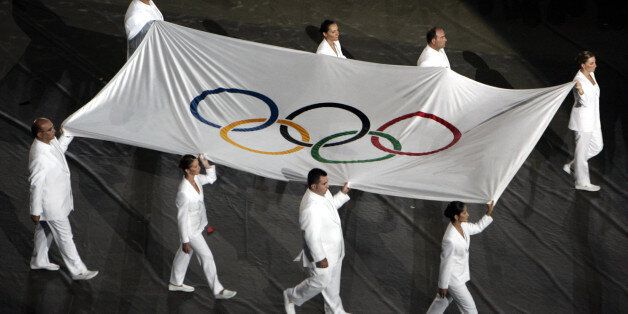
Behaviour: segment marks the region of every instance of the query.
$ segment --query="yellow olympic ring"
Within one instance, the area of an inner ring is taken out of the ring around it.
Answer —
[[[243,124],[263,122],[267,120],[266,118],[257,118],[255,119],[249,119],[245,120],[237,121],[225,126],[220,129],[220,136],[226,141],[235,146],[248,151],[261,154],[274,155],[283,155],[293,153],[298,151],[304,148],[304,146],[297,146],[288,150],[273,152],[262,151],[249,148],[239,144],[234,141],[228,136],[228,132],[238,126]],[[308,132],[301,126],[289,120],[279,119],[275,122],[284,125],[289,126],[297,130],[300,133],[302,142],[309,142],[310,136]]]

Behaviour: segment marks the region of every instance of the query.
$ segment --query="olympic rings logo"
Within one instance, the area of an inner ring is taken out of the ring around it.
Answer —
[[[275,155],[284,155],[297,152],[306,147],[311,147],[311,156],[316,160],[323,163],[361,163],[374,162],[388,159],[397,155],[414,156],[421,156],[434,154],[447,149],[456,144],[461,137],[461,132],[449,122],[435,115],[419,111],[400,116],[385,123],[374,131],[370,130],[370,121],[366,115],[356,108],[345,104],[328,102],[309,105],[301,108],[291,113],[284,119],[278,119],[278,107],[273,100],[262,94],[253,91],[233,88],[218,88],[204,91],[193,99],[190,104],[190,110],[193,116],[201,122],[220,130],[221,138],[232,145],[244,150],[258,154]],[[270,116],[266,118],[255,118],[236,121],[224,126],[219,125],[204,118],[198,110],[199,104],[209,95],[216,95],[222,93],[240,94],[257,98],[266,104],[270,110]],[[403,152],[401,143],[391,135],[383,132],[388,128],[399,122],[414,117],[419,117],[433,120],[448,129],[453,135],[451,142],[444,146],[434,150],[422,152]],[[362,124],[361,129],[341,132],[327,136],[315,143],[310,142],[310,134],[306,129],[293,121],[296,117],[305,112],[320,108],[336,108],[348,111],[358,117]],[[281,151],[263,151],[244,146],[236,142],[229,136],[229,132],[250,132],[264,129],[275,123],[280,124],[280,134],[289,142],[296,144],[292,148]],[[357,140],[367,135],[371,135],[371,144],[378,149],[389,154],[377,158],[357,160],[331,160],[321,156],[321,148],[326,147],[343,145]],[[300,139],[295,139],[288,131],[288,126],[298,132]],[[386,139],[392,146],[392,150],[381,144],[380,139]],[[245,128],[240,126],[258,123],[257,126]],[[348,139],[333,141],[350,135]]]

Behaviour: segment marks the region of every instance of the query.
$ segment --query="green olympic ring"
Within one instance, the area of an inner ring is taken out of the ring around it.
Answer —
[[[355,134],[359,131],[347,131],[328,136],[322,139],[312,146],[311,150],[311,154],[314,159],[320,162],[325,163],[362,163],[379,161],[391,158],[395,156],[395,154],[389,154],[382,157],[375,158],[371,159],[355,160],[348,160],[344,161],[338,160],[330,160],[325,158],[320,155],[320,148],[326,143],[336,138],[347,135]],[[395,150],[399,151],[402,147],[401,143],[391,135],[378,131],[369,131],[368,134],[375,136],[382,137],[388,140],[393,146]]]

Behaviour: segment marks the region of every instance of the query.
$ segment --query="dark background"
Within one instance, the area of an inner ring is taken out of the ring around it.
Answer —
[[[628,308],[628,233],[627,221],[628,137],[628,66],[627,5],[601,1],[572,0],[544,1],[437,1],[383,0],[344,1],[164,0],[156,2],[167,21],[227,36],[314,52],[320,39],[316,29],[325,17],[339,20],[343,47],[352,58],[378,63],[414,65],[425,44],[424,32],[433,25],[444,26],[448,37],[447,51],[453,70],[481,82],[503,88],[536,88],[570,82],[577,69],[573,61],[579,50],[593,50],[597,55],[605,149],[590,162],[592,182],[603,187],[599,193],[575,191],[572,180],[560,169],[573,152],[573,133],[566,128],[572,100],[569,96],[536,147],[505,192],[496,207],[494,224],[472,240],[470,289],[480,312],[581,313],[620,313]],[[28,214],[28,128],[35,117],[49,116],[59,125],[67,116],[88,102],[125,63],[124,15],[129,1],[61,1],[17,0],[0,2],[0,269],[0,313],[168,312],[275,313],[283,311],[281,291],[306,277],[297,263],[290,262],[299,251],[298,203],[306,187],[302,184],[276,181],[218,166],[219,181],[205,189],[209,221],[218,231],[206,238],[215,257],[221,283],[239,293],[234,300],[214,301],[197,261],[192,261],[185,281],[197,288],[193,294],[167,292],[171,264],[178,242],[174,199],[179,178],[176,156],[108,142],[76,138],[68,150],[76,209],[70,217],[79,253],[89,268],[101,271],[94,280],[74,283],[63,268],[60,272],[30,271],[28,265],[33,243],[33,227]],[[352,201],[341,209],[347,252],[344,263],[341,293],[346,311],[358,313],[424,313],[435,294],[438,275],[440,240],[447,223],[442,214],[445,203],[384,196],[353,190]],[[319,296],[298,309],[304,313],[322,313],[322,300]],[[471,220],[479,219],[484,210],[482,205],[470,205]],[[62,264],[57,248],[51,249],[52,261]],[[453,304],[448,312],[458,312]]]

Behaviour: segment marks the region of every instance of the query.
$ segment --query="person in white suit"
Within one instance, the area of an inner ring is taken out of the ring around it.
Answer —
[[[34,248],[30,263],[30,269],[42,269],[54,271],[60,269],[59,265],[50,262],[48,255],[49,248],[53,240],[56,242],[64,262],[73,280],[87,280],[96,276],[98,271],[88,270],[78,254],[73,238],[71,226],[68,217],[74,207],[71,188],[70,171],[64,154],[73,138],[65,132],[58,140],[55,136],[56,131],[52,122],[46,118],[37,118],[31,126],[31,135],[35,138],[29,151],[30,211],[31,219],[36,225],[34,237]]]
[[[569,174],[573,173],[575,180],[575,188],[580,190],[591,191],[600,191],[600,186],[590,183],[588,160],[598,154],[602,150],[603,146],[599,107],[600,88],[596,80],[594,72],[597,66],[595,56],[592,52],[586,51],[582,51],[578,56],[576,60],[580,68],[575,77],[576,86],[573,93],[575,99],[570,118],[568,128],[575,132],[575,146],[574,159],[563,166],[563,170]]]
[[[478,313],[473,299],[465,283],[470,280],[469,261],[470,236],[482,232],[493,220],[491,216],[493,211],[493,202],[491,201],[487,206],[486,214],[476,223],[469,223],[467,207],[463,202],[455,201],[448,204],[443,214],[449,218],[451,222],[448,226],[443,237],[437,295],[426,313],[432,314],[435,313],[443,313],[452,301],[456,303],[461,313]]]
[[[215,166],[210,164],[202,155],[198,158],[192,155],[185,155],[180,159],[179,168],[183,171],[184,175],[179,185],[176,200],[178,228],[181,244],[175,255],[171,271],[170,282],[168,286],[170,291],[193,292],[194,288],[183,283],[192,254],[195,253],[201,265],[215,299],[228,299],[235,296],[236,292],[225,289],[218,279],[216,267],[212,253],[203,237],[202,233],[207,224],[207,217],[202,185],[214,183],[217,179]],[[200,160],[205,168],[206,174],[201,174]]]
[[[338,214],[338,209],[351,198],[346,194],[350,191],[346,182],[339,192],[333,196],[328,189],[328,182],[327,173],[323,170],[314,167],[308,174],[307,181],[308,187],[302,199],[299,209],[299,219],[300,227],[303,232],[304,242],[304,248],[294,261],[302,261],[303,267],[307,267],[310,277],[306,279],[293,288],[286,289],[283,293],[285,310],[289,314],[295,313],[295,305],[299,306],[319,293],[323,294],[325,305],[325,313],[345,313],[339,293],[340,286],[342,262],[345,254],[344,242],[340,218]]]
[[[335,21],[331,20],[324,20],[321,25],[319,31],[323,34],[323,39],[319,45],[317,49],[316,53],[335,57],[339,58],[346,59],[346,58],[342,52],[342,49],[340,44],[339,39],[340,34],[338,25]]]
[[[447,41],[444,29],[440,27],[435,27],[426,32],[426,38],[427,44],[420,55],[417,61],[417,65],[420,67],[439,67],[450,68],[450,64],[444,48],[445,48]]]
[[[151,22],[156,20],[160,21],[164,20],[163,15],[152,0],[132,0],[125,14],[125,28],[127,40],[127,59],[132,55],[142,41],[146,34],[150,28]]]

